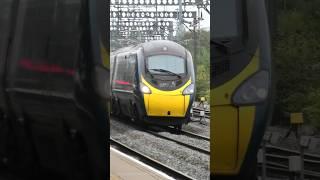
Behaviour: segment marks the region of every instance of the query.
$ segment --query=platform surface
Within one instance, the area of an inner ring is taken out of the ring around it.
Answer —
[[[127,155],[111,147],[110,148],[110,179],[113,180],[170,180],[174,179],[170,177],[164,173],[157,170],[152,167],[145,164],[139,161],[134,158]]]

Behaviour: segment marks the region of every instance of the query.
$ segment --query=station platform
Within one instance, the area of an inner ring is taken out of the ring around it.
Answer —
[[[172,180],[174,179],[162,172],[157,170],[150,166],[145,164],[142,162],[115,149],[111,147],[110,148],[110,179],[113,180]]]

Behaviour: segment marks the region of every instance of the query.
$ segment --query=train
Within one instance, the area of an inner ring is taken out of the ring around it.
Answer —
[[[196,85],[195,80],[195,75],[193,61],[191,54],[187,49],[173,41],[165,40],[157,40],[143,43],[133,46],[122,48],[111,53],[110,59],[111,63],[111,98],[112,114],[126,116],[137,123],[146,125],[150,124],[164,126],[172,126],[181,131],[182,125],[190,121],[190,112],[195,96]]]
[[[93,0],[64,0],[54,1],[32,0],[0,0],[0,7],[0,159],[0,179],[62,179],[67,180],[106,179],[109,169],[107,165],[107,156],[109,149],[107,145],[107,139],[110,95],[109,86],[110,77],[109,60],[109,38],[107,34],[109,9],[107,1]]]
[[[213,179],[256,179],[256,171],[257,153],[266,128],[272,116],[274,93],[273,73],[271,51],[270,33],[267,9],[267,5],[265,0],[216,0],[213,4],[214,13],[211,19],[212,28],[211,31],[211,80],[210,95],[211,99],[210,108],[212,114],[211,119],[211,132],[210,136],[211,140],[210,174]]]

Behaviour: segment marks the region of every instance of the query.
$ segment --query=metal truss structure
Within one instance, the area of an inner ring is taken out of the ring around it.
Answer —
[[[124,21],[116,22],[118,21],[114,22],[116,21],[110,23],[111,28],[112,27],[123,26],[123,27],[140,26],[153,27],[155,26],[160,27],[158,26],[168,27],[173,26],[173,22],[171,21],[157,21],[159,22],[151,21]]]
[[[202,19],[202,14],[199,9],[203,9],[209,13],[208,7],[210,6],[210,0],[111,0],[110,17],[110,27],[111,47],[114,43],[118,47],[129,45],[152,40],[167,39],[177,41],[181,40],[180,39],[181,34],[184,30],[186,26],[188,30],[193,31],[194,37],[193,37],[195,53],[196,55],[197,37],[196,28],[200,29],[200,22]]]
[[[129,12],[119,11],[117,12],[111,12],[110,15],[111,18],[178,18],[180,14],[179,12],[172,12],[164,11],[160,12],[154,11],[136,11]],[[181,14],[182,18],[195,18],[197,17],[197,13],[195,11],[191,11],[187,12],[188,11],[183,11]]]
[[[119,1],[115,0],[111,0],[111,4],[116,5],[125,5],[138,6],[136,5],[143,6],[154,5],[173,6],[179,6],[179,0],[123,0]],[[181,2],[182,7],[183,6],[190,6],[205,5],[209,6],[210,5],[210,1],[209,0],[205,1],[201,0],[185,0]]]

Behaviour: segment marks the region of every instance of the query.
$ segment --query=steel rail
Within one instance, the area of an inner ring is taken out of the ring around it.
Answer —
[[[170,176],[174,177],[176,179],[189,180],[193,180],[195,179],[191,177],[168,166],[160,162],[137,151],[110,137],[109,142],[110,140],[110,145],[114,146],[123,152],[137,158],[141,161],[169,175]]]
[[[134,127],[134,128],[145,132],[160,138],[168,140],[176,143],[182,146],[184,146],[188,148],[202,153],[208,155],[210,155],[210,151],[209,150],[194,146],[177,140],[164,136],[153,131],[149,129],[150,130],[142,128],[141,127],[137,125],[132,122],[129,122],[128,120],[127,125],[130,124],[130,126]]]
[[[195,138],[202,140],[210,141],[210,137],[205,136],[198,134],[188,131],[184,130],[181,130],[179,133],[183,135],[184,135]],[[160,127],[163,128],[166,130],[171,131],[176,131],[176,129],[172,127],[168,126],[170,127]]]
[[[174,142],[178,144],[186,147],[193,150],[198,151],[205,154],[210,155],[210,151],[205,149],[194,146],[180,141],[176,140],[172,138],[167,137],[157,133],[153,132],[149,130],[144,131],[146,132],[160,138],[168,140]]]
[[[288,170],[287,165],[285,169],[285,167],[278,167],[283,165],[281,165],[276,163],[266,163],[268,164],[267,167],[268,171],[269,169],[269,173],[278,174],[278,175],[287,176],[291,173],[293,173]],[[311,178],[309,177],[316,178],[320,178],[320,173],[319,173],[315,171],[304,170],[304,172],[305,176]],[[258,167],[260,168],[263,166],[260,164],[258,164]]]
[[[300,153],[300,152],[296,150],[286,149],[288,148],[279,147],[271,145],[267,144],[269,145],[266,145],[267,152],[271,152],[278,151],[282,152],[287,155],[287,154],[292,155],[299,155]],[[320,161],[320,155],[315,154],[305,153],[304,156],[307,159],[313,159],[315,161]]]

